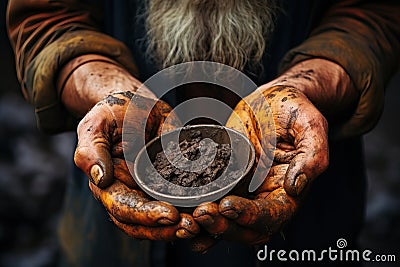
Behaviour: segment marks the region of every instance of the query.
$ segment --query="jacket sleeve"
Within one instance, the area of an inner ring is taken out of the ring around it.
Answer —
[[[301,61],[312,58],[322,58],[330,60],[342,66],[349,75],[360,95],[356,109],[349,119],[341,125],[335,125],[332,134],[333,138],[343,138],[362,134],[372,129],[377,122],[383,109],[385,87],[396,70],[400,61],[400,5],[397,0],[392,1],[378,0],[374,1],[354,0],[337,1],[324,16],[321,22],[312,32],[309,38],[286,54],[281,64],[281,72]]]
[[[101,11],[87,1],[71,0],[56,1],[44,0],[9,0],[7,12],[7,27],[11,43],[14,50],[18,77],[25,98],[34,105],[39,128],[47,132],[52,133],[74,129],[76,121],[63,106],[56,88],[56,84],[59,70],[73,58],[87,54],[92,54],[104,56],[123,66],[135,76],[137,71],[127,47],[123,44],[100,31],[102,22]]]

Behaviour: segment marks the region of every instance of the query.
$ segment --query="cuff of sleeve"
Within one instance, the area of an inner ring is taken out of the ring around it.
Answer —
[[[25,74],[25,86],[29,94],[29,99],[34,104],[38,128],[48,133],[58,133],[64,131],[73,130],[77,124],[77,119],[72,117],[62,104],[59,94],[56,87],[59,72],[63,66],[73,59],[80,56],[90,54],[97,54],[109,58],[127,69],[133,75],[137,77],[138,73],[128,49],[124,44],[114,39],[109,36],[98,32],[85,30],[78,30],[80,31],[68,32],[58,39],[43,49],[38,55],[29,65]]]
[[[340,125],[336,125],[330,129],[330,136],[334,139],[340,139],[354,136],[358,136],[367,132],[375,126],[383,110],[384,98],[384,88],[383,80],[378,76],[373,75],[381,72],[377,68],[376,59],[366,57],[368,49],[368,44],[364,44],[353,40],[349,40],[345,33],[337,32],[334,33],[330,32],[311,37],[299,46],[293,49],[286,54],[281,64],[280,69],[281,73],[298,63],[305,60],[313,58],[323,58],[339,64],[348,74],[355,86],[360,91],[360,96],[358,104],[354,112],[349,119]]]

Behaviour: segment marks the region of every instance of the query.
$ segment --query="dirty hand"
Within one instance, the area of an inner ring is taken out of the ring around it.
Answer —
[[[75,164],[84,171],[89,178],[89,185],[96,199],[102,202],[114,223],[127,234],[138,239],[163,240],[173,240],[177,238],[190,238],[198,232],[199,228],[192,216],[184,213],[180,214],[175,207],[167,203],[151,200],[135,183],[129,172],[128,165],[132,163],[124,159],[124,150],[129,149],[128,153],[134,155],[143,143],[134,139],[142,135],[147,141],[164,131],[170,130],[179,125],[179,121],[172,113],[168,120],[169,124],[164,124],[165,119],[170,115],[171,109],[166,103],[156,99],[150,92],[140,95],[135,92],[140,83],[118,66],[102,62],[90,62],[76,69],[64,88],[62,98],[67,108],[76,114],[84,114],[84,105],[78,105],[79,102],[84,102],[88,107],[93,106],[84,116],[78,127],[78,144],[75,154]],[[132,144],[123,143],[122,136],[122,125],[132,137]],[[123,122],[128,106],[131,113],[135,114],[130,120]],[[102,94],[98,93],[101,85],[112,90],[104,90]],[[96,93],[104,99],[95,104]],[[129,105],[132,97],[134,97],[136,102]],[[87,95],[88,101],[81,100]],[[142,130],[145,124],[146,131]]]
[[[280,230],[283,224],[290,220],[296,211],[303,192],[313,179],[323,172],[328,164],[327,124],[324,118],[303,93],[292,87],[277,86],[270,88],[266,88],[262,93],[264,100],[258,92],[249,96],[238,104],[227,123],[227,127],[233,128],[246,134],[255,147],[261,165],[260,158],[261,150],[269,147],[266,140],[261,139],[260,133],[270,131],[267,123],[261,124],[254,120],[258,119],[251,113],[262,114],[261,110],[268,110],[267,102],[271,110],[276,129],[276,135],[277,141],[273,164],[263,183],[255,192],[255,198],[231,195],[224,198],[218,203],[205,203],[196,208],[193,214],[196,221],[207,230],[210,234],[230,240],[253,244],[265,243],[273,233]]]
[[[272,234],[280,230],[292,217],[298,208],[311,182],[327,168],[329,159],[328,144],[328,127],[326,119],[319,110],[324,110],[329,116],[335,112],[328,107],[338,105],[338,101],[342,103],[352,103],[351,98],[356,96],[349,78],[342,68],[334,63],[318,59],[302,63],[294,67],[277,79],[261,87],[238,104],[226,125],[245,134],[255,146],[259,164],[263,164],[263,160],[260,156],[264,149],[269,149],[271,145],[268,140],[260,136],[271,131],[271,119],[275,125],[276,145],[272,166],[260,187],[255,191],[255,195],[231,195],[224,198],[218,203],[205,203],[196,208],[193,214],[195,220],[213,236],[235,241],[244,242],[250,244],[257,244],[266,243]],[[209,238],[207,246],[198,245],[195,249],[201,252],[205,250],[214,243]],[[329,69],[328,73],[319,71]],[[270,118],[266,115],[270,109]],[[343,110],[350,108],[343,105]],[[319,105],[317,109],[313,103]]]

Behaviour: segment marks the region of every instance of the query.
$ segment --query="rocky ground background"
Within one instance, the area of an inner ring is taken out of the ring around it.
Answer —
[[[1,1],[0,12],[0,152],[0,267],[39,267],[54,266],[54,260],[57,256],[56,226],[59,212],[62,208],[63,196],[67,174],[72,162],[72,155],[75,143],[73,132],[49,137],[37,131],[32,107],[24,101],[16,80],[11,48],[6,38],[4,22],[6,1]],[[365,136],[365,150],[369,185],[365,227],[360,238],[360,247],[369,248],[377,253],[396,254],[399,265],[400,259],[400,127],[399,121],[400,83],[400,73],[393,80],[387,92],[385,111],[377,127],[370,133]],[[378,266],[399,266],[387,263]]]

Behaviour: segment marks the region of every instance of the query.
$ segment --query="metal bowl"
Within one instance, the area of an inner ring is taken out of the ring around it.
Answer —
[[[134,163],[134,178],[137,184],[149,195],[158,200],[167,202],[180,207],[194,207],[204,202],[210,201],[214,201],[221,198],[234,188],[249,172],[255,160],[255,151],[253,146],[246,136],[236,131],[223,126],[215,125],[192,125],[179,128],[164,134],[152,140],[144,147],[139,152]],[[183,140],[190,140],[192,135],[193,131],[200,131],[202,139],[219,144],[231,144],[231,157],[228,165],[220,176],[215,180],[205,185],[197,187],[186,187],[177,185],[168,181],[158,174],[153,165],[156,155],[164,149],[169,142],[179,143]],[[157,174],[149,176],[149,170]],[[240,172],[233,175],[233,171]]]

